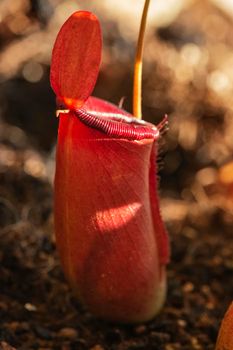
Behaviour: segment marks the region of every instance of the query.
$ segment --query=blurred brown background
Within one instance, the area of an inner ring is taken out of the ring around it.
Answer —
[[[162,180],[162,195],[167,199],[164,212],[165,217],[179,220],[189,214],[189,205],[198,203],[198,210],[208,211],[215,210],[220,206],[224,213],[231,214],[231,205],[224,196],[220,204],[219,197],[221,191],[229,190],[232,174],[231,164],[219,175],[221,167],[232,160],[233,138],[233,120],[232,116],[233,96],[233,40],[232,31],[233,1],[171,0],[165,2],[161,0],[151,2],[145,47],[143,81],[143,103],[144,119],[156,122],[160,121],[164,114],[168,113],[170,127],[162,146],[163,158],[161,170]],[[54,165],[51,152],[56,141],[57,121],[54,114],[55,106],[55,99],[49,84],[49,67],[54,39],[61,25],[72,12],[80,8],[93,11],[99,16],[103,28],[104,46],[101,71],[94,94],[100,97],[116,103],[125,97],[124,108],[131,111],[133,65],[135,46],[143,1],[103,1],[21,0],[1,0],[0,5],[0,121],[0,139],[1,143],[0,166],[14,166],[18,162],[32,175],[52,178]],[[24,149],[25,153],[18,156],[18,149]],[[172,210],[175,203],[177,210]]]
[[[52,186],[55,163],[54,159],[58,121],[55,115],[55,97],[49,85],[49,70],[53,43],[60,27],[70,14],[79,9],[91,10],[99,16],[103,30],[104,44],[101,71],[93,94],[117,104],[124,96],[124,108],[131,112],[133,68],[134,54],[143,0],[101,0],[97,1],[45,0],[0,0],[0,256],[0,349],[12,350],[11,345],[18,349],[63,350],[79,349],[104,350],[154,349],[167,350],[213,350],[220,321],[233,295],[233,242],[232,238],[233,212],[233,0],[151,0],[150,13],[146,36],[143,77],[143,109],[144,119],[157,124],[167,112],[169,119],[169,130],[160,141],[159,167],[161,210],[168,229],[171,243],[171,262],[168,268],[168,299],[161,315],[149,324],[133,328],[117,327],[95,321],[77,302],[64,279],[56,252],[53,234],[53,194]]]

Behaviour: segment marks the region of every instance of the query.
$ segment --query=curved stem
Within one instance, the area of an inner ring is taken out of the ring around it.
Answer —
[[[135,60],[134,71],[134,75],[133,96],[133,113],[135,117],[141,119],[142,117],[142,113],[141,109],[142,99],[142,60],[144,41],[144,37],[146,24],[147,16],[150,0],[145,0],[145,1],[140,27],[138,39],[136,56]]]

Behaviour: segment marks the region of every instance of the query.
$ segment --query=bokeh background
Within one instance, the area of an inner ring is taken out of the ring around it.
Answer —
[[[160,349],[212,349],[214,344],[220,319],[233,294],[232,275],[233,270],[232,241],[233,213],[233,0],[152,0],[146,35],[143,76],[143,114],[145,120],[157,123],[161,121],[165,113],[169,115],[169,130],[160,140],[159,172],[160,184],[161,210],[170,234],[172,249],[172,259],[169,275],[171,286],[169,301],[179,308],[185,295],[189,295],[188,304],[194,321],[183,315],[173,340],[164,339],[172,345]],[[18,300],[12,308],[6,309],[0,304],[0,312],[6,318],[14,308],[21,316],[22,306],[28,312],[34,313],[36,306],[23,295],[17,296],[9,291],[20,285],[20,273],[26,275],[37,264],[40,276],[49,285],[59,277],[57,258],[50,254],[54,249],[52,206],[52,187],[55,163],[54,158],[58,120],[55,116],[55,97],[49,85],[49,73],[52,47],[58,30],[70,14],[79,9],[91,10],[97,14],[102,25],[104,42],[101,70],[93,95],[106,99],[117,104],[124,97],[124,109],[131,111],[134,54],[143,0],[90,0],[86,1],[58,0],[0,0],[0,212],[1,244],[7,253],[0,253],[0,261],[4,266],[0,291],[7,301],[6,295],[10,294]],[[191,335],[186,337],[179,329],[184,329],[184,322],[188,323],[193,333],[198,321],[205,336],[194,341]],[[173,346],[176,334],[181,334],[188,347]],[[56,297],[62,299],[65,284],[57,288]],[[22,266],[18,276],[12,274],[15,266]],[[31,332],[43,339],[40,328]],[[4,338],[17,344],[17,340],[8,335]],[[201,282],[199,287],[195,286],[195,281]],[[26,292],[31,284],[29,277]],[[54,294],[49,294],[47,304]],[[35,300],[40,300],[33,291]],[[213,322],[214,315],[218,323]],[[8,276],[13,276],[11,283]]]
[[[223,165],[232,161],[233,139],[233,120],[232,116],[233,96],[233,40],[232,33],[233,1],[229,0],[222,1],[174,0],[165,1],[159,0],[151,3],[144,58],[143,85],[143,110],[144,118],[155,123],[160,121],[166,112],[169,116],[169,132],[164,139],[161,149],[164,154],[161,168],[163,197],[167,198],[165,216],[186,216],[189,210],[187,205],[202,202],[199,209],[209,212],[213,205],[222,206],[223,211],[228,210],[226,201],[220,204],[219,200],[215,201],[213,197],[217,196],[214,185],[219,184],[219,171]],[[59,28],[68,16],[77,9],[93,10],[99,17],[103,28],[104,44],[101,72],[93,94],[118,104],[123,96],[125,108],[131,112],[133,64],[136,40],[143,1],[109,1],[13,0],[1,0],[0,5],[0,99],[1,141],[0,164],[4,166],[15,166],[19,161],[23,163],[24,170],[34,176],[53,178],[53,154],[56,141],[57,123],[55,116],[55,99],[49,84],[49,71],[52,46]],[[231,180],[231,170],[230,165],[220,178],[224,185]],[[173,200],[177,201],[177,210],[173,210]],[[26,150],[18,156],[18,148]]]

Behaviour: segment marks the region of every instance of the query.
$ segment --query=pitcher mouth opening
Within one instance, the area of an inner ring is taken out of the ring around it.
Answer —
[[[70,110],[61,100],[57,98],[57,115],[58,117],[60,112],[65,113],[72,111],[74,116],[75,116],[83,123],[88,126],[115,138],[121,138],[138,141],[145,139],[157,140],[168,130],[168,115],[164,116],[161,122],[157,125],[145,121],[141,119],[136,118],[124,110],[108,102],[103,102],[107,105],[105,111],[103,108],[99,109],[92,105],[93,101],[97,104],[104,101],[94,97],[92,97],[87,100],[83,107]],[[107,108],[109,111],[105,112]]]
[[[152,124],[135,118],[116,113],[99,112],[95,111],[95,113],[90,112],[83,109],[79,109],[75,111],[75,115],[84,123],[88,126],[96,129],[110,136],[118,138],[125,138],[129,140],[136,140],[151,139],[156,140],[160,137],[160,132],[159,128]]]

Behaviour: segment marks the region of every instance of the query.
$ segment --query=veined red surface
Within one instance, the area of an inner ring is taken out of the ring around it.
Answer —
[[[160,216],[156,185],[156,157],[158,132],[153,139],[131,140],[123,137],[113,137],[83,123],[74,112],[60,116],[55,185],[55,223],[57,242],[66,275],[81,299],[93,313],[110,320],[126,322],[149,320],[159,309],[165,296],[166,283],[165,266],[168,260],[168,249],[167,236]],[[91,98],[83,108],[90,113],[97,114],[104,111],[104,117],[107,118],[108,104],[97,99]],[[110,114],[115,113],[124,117],[121,110],[109,104]]]

